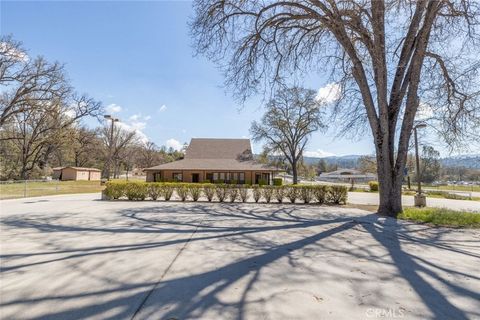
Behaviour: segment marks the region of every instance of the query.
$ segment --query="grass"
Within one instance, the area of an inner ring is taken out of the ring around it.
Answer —
[[[25,182],[13,183],[4,183],[0,184],[0,199],[10,199],[26,197],[31,197],[51,195],[62,194],[87,193],[100,192],[105,187],[100,185],[100,181],[37,181],[33,182],[27,182],[25,186]]]
[[[439,226],[463,227],[476,228],[480,228],[480,213],[469,212],[465,211],[458,211],[441,208],[417,208],[410,207],[404,208],[403,212],[398,217],[398,219],[409,220],[413,221],[433,224]]]
[[[430,189],[444,190],[451,191],[461,191],[480,192],[480,186],[478,185],[454,185],[436,186],[426,185],[422,185],[422,187]]]
[[[480,197],[469,197],[453,193],[450,193],[446,191],[434,190],[425,191],[426,193],[427,198],[439,198],[459,200],[465,200],[480,201]],[[363,193],[361,192],[372,193],[378,193],[378,191],[371,191],[367,189],[359,188],[354,188],[353,190],[349,188],[349,192],[358,192]],[[416,191],[412,190],[404,190],[403,192],[402,190],[402,195],[408,195],[412,196],[416,194]],[[449,191],[453,192],[452,190]]]

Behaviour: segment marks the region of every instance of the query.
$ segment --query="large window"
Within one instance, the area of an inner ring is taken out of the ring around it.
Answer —
[[[183,177],[182,173],[176,172],[175,174],[175,171],[172,175],[173,181],[177,182],[181,182],[183,181]]]

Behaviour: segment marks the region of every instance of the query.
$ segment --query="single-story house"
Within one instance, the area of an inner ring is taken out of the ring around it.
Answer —
[[[250,142],[250,139],[222,139],[192,138],[183,159],[145,169],[147,182],[168,181],[193,182],[226,182],[224,183],[235,182],[241,184],[258,184],[262,181],[267,184],[272,184],[274,175],[276,173],[284,170],[262,164],[254,160]]]
[[[332,172],[323,173],[319,175],[318,179],[323,181],[336,182],[352,182],[353,179],[356,182],[366,182],[373,181],[377,180],[377,175],[370,173],[363,173],[357,170],[353,169],[339,169]]]
[[[53,173],[52,178],[62,180],[62,181],[69,180],[101,180],[101,170],[94,168],[76,167],[70,166],[65,167],[59,167],[53,168]]]

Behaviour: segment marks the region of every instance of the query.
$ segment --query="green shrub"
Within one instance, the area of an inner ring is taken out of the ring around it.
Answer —
[[[202,191],[201,186],[197,184],[193,184],[188,186],[188,192],[193,201],[199,201],[197,200],[201,197]]]
[[[236,186],[232,186],[230,185],[227,189],[227,196],[230,202],[234,202],[238,199],[239,193],[238,188]]]
[[[252,189],[253,197],[255,202],[258,203],[261,198],[262,194],[261,188],[258,186],[253,186],[253,191]]]
[[[282,186],[283,183],[283,179],[281,178],[274,178],[273,181],[273,185],[276,186]]]
[[[298,197],[298,192],[297,187],[293,186],[290,186],[286,188],[286,196],[289,200],[291,203],[295,203]]]
[[[340,203],[346,204],[347,201],[348,191],[346,186],[334,185],[329,187],[326,198],[328,202],[335,204],[342,204]]]
[[[219,201],[222,202],[225,200],[227,194],[227,190],[226,185],[222,184],[218,184],[215,189],[216,195]]]
[[[185,185],[178,185],[176,188],[177,195],[180,197],[181,201],[186,201],[187,197],[188,197],[189,191],[188,187]]]
[[[157,200],[161,195],[162,197],[163,189],[163,185],[160,183],[148,183],[147,188],[148,192],[148,196],[153,200]]]
[[[446,193],[444,196],[444,198],[448,199],[463,200],[471,200],[471,197],[452,193]]]
[[[316,201],[320,204],[321,204],[325,203],[328,190],[329,189],[328,186],[322,185],[316,185],[313,190],[313,195]]]
[[[239,186],[238,188],[240,199],[242,202],[246,202],[248,199],[248,188],[244,186]]]
[[[282,203],[285,196],[285,188],[282,186],[276,186],[274,190],[274,196],[276,200],[280,203]]]
[[[129,201],[130,200],[143,200],[147,197],[148,191],[146,183],[128,182],[130,183],[126,183],[125,190],[125,194]]]
[[[114,182],[110,181],[106,183],[105,194],[108,198],[114,199],[118,199],[124,196],[125,196],[125,192],[126,184],[125,182]]]
[[[165,201],[169,201],[171,198],[173,194],[175,188],[170,184],[165,184],[163,187],[163,194],[162,194],[165,200]]]
[[[209,202],[211,202],[213,199],[215,195],[215,186],[206,184],[205,186],[204,184],[204,190],[203,190],[206,197]]]
[[[268,184],[268,181],[265,179],[259,179],[259,184],[258,182],[259,186],[263,186]]]
[[[300,186],[299,189],[300,195],[299,195],[301,200],[305,203],[309,203],[312,201],[313,197],[313,191],[311,186]]]
[[[370,191],[374,192],[379,191],[379,183],[376,181],[372,181],[368,182],[368,183],[370,190]]]
[[[270,203],[273,195],[273,188],[270,186],[264,186],[260,189],[262,190],[262,195],[267,203]]]

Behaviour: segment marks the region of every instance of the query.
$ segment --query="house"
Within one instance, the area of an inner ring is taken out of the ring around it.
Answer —
[[[319,175],[318,179],[323,181],[334,182],[352,182],[352,180],[355,182],[367,182],[377,180],[377,176],[375,174],[367,173],[363,173],[357,170],[351,169],[339,169],[332,172],[323,173]]]
[[[267,184],[271,184],[275,173],[283,170],[258,163],[253,158],[251,146],[249,139],[220,139],[192,138],[183,159],[145,169],[147,182],[158,181],[205,182],[223,182],[227,183],[231,182],[251,184],[258,184],[262,182]]]
[[[59,167],[53,168],[53,173],[52,178],[62,180],[62,181],[69,180],[101,180],[101,170],[94,168],[76,167],[70,166],[65,167]]]

